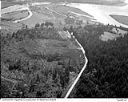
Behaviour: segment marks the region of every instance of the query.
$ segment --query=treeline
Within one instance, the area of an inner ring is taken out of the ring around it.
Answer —
[[[70,29],[65,29],[68,30],[74,33],[75,36],[82,45],[84,48],[86,52],[86,55],[89,61],[86,69],[82,75],[78,84],[75,88],[75,90],[70,96],[70,97],[83,98],[96,98],[101,97],[108,98],[124,98],[128,97],[128,34],[123,37],[125,38],[117,38],[117,40],[115,41],[110,41],[104,42],[99,39],[99,37],[104,31],[108,31],[112,29],[108,24],[107,26],[101,25],[96,25],[98,26],[92,25],[86,25],[88,26],[76,28],[70,27]],[[128,30],[127,28],[122,28],[121,26],[121,29],[126,30]]]
[[[22,29],[18,30],[19,31],[12,33],[14,34],[6,34],[7,36],[4,37],[9,38],[11,38],[12,37],[18,40],[19,41],[23,40],[24,38],[37,39],[53,39],[62,40],[58,33],[56,27],[55,29],[53,23],[49,22],[47,22],[43,23],[39,24],[39,23],[35,25],[36,26],[32,28],[28,28],[27,25],[23,25]],[[0,35],[3,35],[2,38],[4,36],[4,32],[3,34],[1,31],[2,34]]]

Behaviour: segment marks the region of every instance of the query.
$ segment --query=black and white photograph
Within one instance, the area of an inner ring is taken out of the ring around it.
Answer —
[[[113,102],[109,100],[114,98],[116,102],[127,102],[128,94],[128,0],[0,0],[0,29],[1,51],[1,99],[50,99],[55,102],[58,99],[72,99],[74,100],[81,99],[77,102],[87,102],[92,99],[95,102],[105,102],[103,101],[97,101],[106,99],[106,102]],[[87,101],[79,101],[84,98]]]

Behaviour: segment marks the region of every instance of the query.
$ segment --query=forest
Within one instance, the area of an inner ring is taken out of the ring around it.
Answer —
[[[64,92],[68,85],[71,78],[70,72],[73,71],[77,74],[78,70],[78,66],[77,68],[75,64],[74,65],[76,57],[78,57],[75,53],[79,52],[78,51],[74,49],[75,50],[67,49],[66,47],[70,41],[67,42],[66,40],[61,38],[61,36],[59,36],[58,31],[51,22],[47,22],[40,24],[36,24],[34,28],[29,28],[26,26],[14,33],[5,35],[1,32],[1,85],[1,97],[4,98],[35,98],[57,98],[62,97],[63,92]],[[64,47],[53,48],[52,45],[51,41],[53,41],[53,45],[55,44],[57,47],[57,41],[59,45]],[[68,55],[66,54],[71,53],[71,51],[74,51],[75,56],[71,57],[73,55]],[[48,43],[46,47],[44,43]],[[47,47],[49,43],[51,46]]]
[[[37,24],[36,23],[35,27],[30,29],[25,26],[20,30],[11,34],[7,34],[5,37],[3,33],[1,33],[1,72],[8,75],[8,77],[12,77],[13,80],[16,76],[18,83],[12,81],[7,81],[3,78],[1,78],[1,97],[15,97],[20,98],[27,97],[46,98],[51,98],[55,97],[60,98],[63,92],[66,88],[69,83],[70,76],[69,71],[73,71],[77,73],[78,69],[73,66],[70,62],[74,62],[70,58],[62,56],[61,54],[49,55],[43,54],[38,50],[36,50],[38,45],[35,39],[52,39],[60,41],[65,41],[58,34],[56,29],[52,23],[48,22],[47,23]],[[104,25],[98,24],[100,25],[85,25],[84,27],[80,26],[74,28],[73,26],[67,27],[69,28],[64,27],[63,31],[73,32],[74,35],[84,48],[86,53],[86,55],[89,61],[87,67],[74,89],[70,95],[70,98],[117,98],[124,98],[128,97],[128,34],[124,36],[124,38],[120,37],[115,40],[104,42],[99,39],[99,36],[105,31],[109,31],[116,26]],[[128,31],[128,28],[119,27],[120,29],[124,29]],[[16,73],[15,77],[12,73]]]
[[[67,29],[65,27],[65,30],[69,30],[69,31],[74,33],[75,36],[85,49],[87,58],[88,58],[89,62],[86,69],[82,75],[79,81],[74,90],[70,96],[70,97],[81,98],[127,98],[128,96],[128,33],[127,36],[126,34],[124,38],[120,37],[115,41],[116,40],[110,40],[106,42],[100,40],[99,37],[101,33],[102,35],[104,31],[111,31],[111,29],[115,26],[105,25],[100,25],[96,26],[92,25],[88,25],[84,27],[75,28],[71,27]],[[120,27],[116,27],[127,31],[128,31],[128,28]]]

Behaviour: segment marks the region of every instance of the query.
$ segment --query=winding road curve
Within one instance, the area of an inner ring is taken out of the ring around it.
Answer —
[[[29,5],[27,5],[26,10],[28,10],[28,14],[29,14],[27,17],[22,19],[16,20],[13,22],[15,23],[29,19],[33,14],[31,10],[29,9]]]
[[[82,69],[75,80],[70,88],[64,98],[68,98],[68,97],[72,91],[76,84],[80,78],[87,65],[88,61],[87,57],[86,57],[84,48],[82,46],[75,37],[73,34],[73,37],[79,46],[81,48],[77,48],[81,50],[82,50],[83,56],[84,54],[85,62],[85,63]]]
[[[20,11],[27,10],[29,15],[26,17],[25,18],[13,21],[15,23],[25,20],[29,19],[33,14],[31,10],[29,9],[29,5],[27,4],[25,5],[18,5],[10,6],[1,10],[1,14],[12,13],[10,12]]]

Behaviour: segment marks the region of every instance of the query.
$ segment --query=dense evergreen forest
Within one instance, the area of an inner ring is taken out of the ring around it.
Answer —
[[[116,40],[117,41],[114,40],[105,42],[100,40],[99,37],[101,33],[102,35],[104,31],[110,31],[112,26],[110,28],[108,25],[106,26],[101,25],[97,26],[92,25],[88,25],[88,26],[76,28],[70,27],[69,29],[65,29],[65,30],[69,30],[70,32],[74,32],[74,34],[75,36],[85,49],[87,58],[88,58],[89,62],[86,69],[82,75],[79,82],[76,86],[70,97],[83,98],[96,98],[101,97],[108,98],[124,98],[128,97],[128,34],[124,36],[124,38],[121,37]],[[118,28],[128,31],[128,29],[127,28],[119,27]]]

